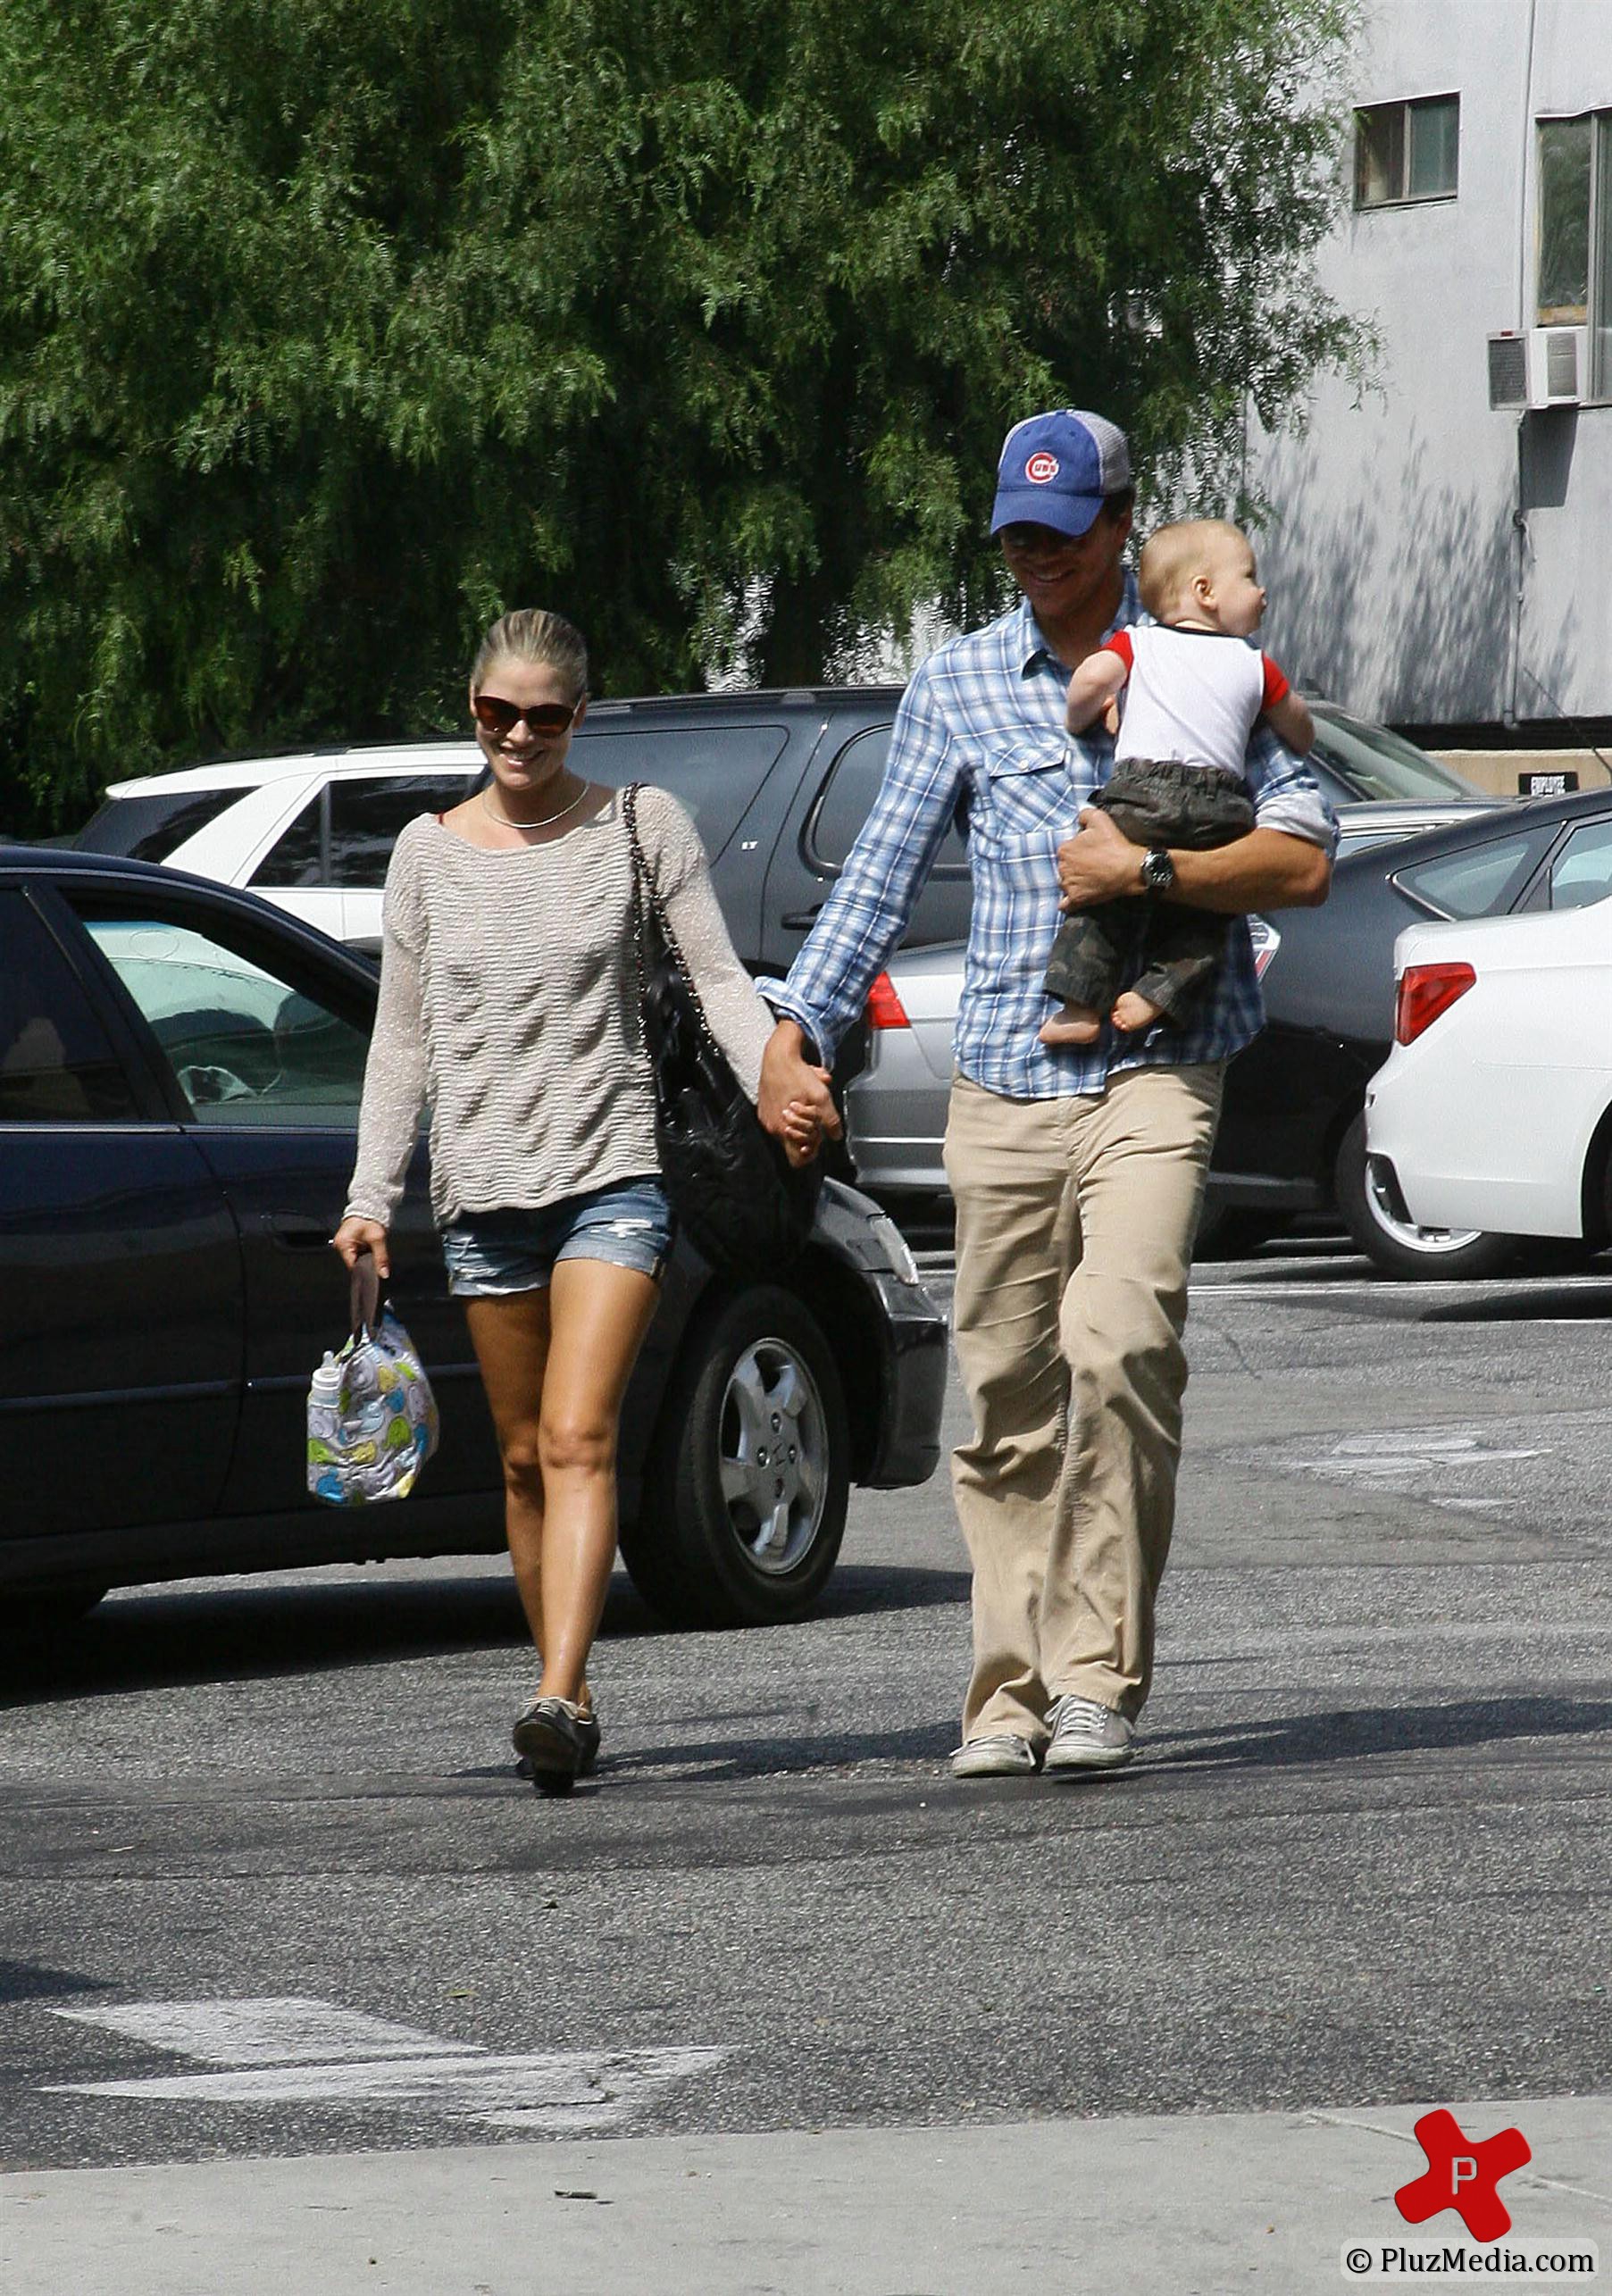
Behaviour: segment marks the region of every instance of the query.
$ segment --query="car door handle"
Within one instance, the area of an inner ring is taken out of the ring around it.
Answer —
[[[809,929],[820,913],[823,904],[820,900],[808,908],[784,914],[780,921],[785,927],[802,930]]]
[[[313,1221],[307,1213],[265,1213],[259,1215],[259,1223],[263,1231],[282,1248],[292,1251],[310,1251],[330,1248],[330,1234],[328,1229]]]

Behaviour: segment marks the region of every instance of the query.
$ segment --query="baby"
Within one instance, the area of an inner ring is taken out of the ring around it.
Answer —
[[[1165,525],[1150,537],[1140,558],[1139,593],[1154,622],[1116,632],[1076,668],[1068,688],[1066,725],[1077,734],[1124,697],[1110,779],[1089,801],[1107,812],[1130,841],[1150,848],[1142,868],[1149,893],[1070,914],[1056,936],[1045,986],[1062,1004],[1039,1031],[1047,1045],[1090,1045],[1107,1017],[1120,1031],[1134,1034],[1162,1020],[1179,1024],[1192,999],[1201,995],[1225,948],[1228,917],[1152,899],[1174,882],[1169,847],[1205,850],[1232,842],[1254,826],[1254,810],[1241,773],[1249,735],[1261,715],[1290,749],[1305,755],[1315,738],[1311,714],[1274,663],[1243,642],[1257,630],[1266,606],[1249,542],[1236,526],[1216,519]],[[1118,978],[1136,952],[1140,929],[1142,967],[1133,986],[1115,998]]]

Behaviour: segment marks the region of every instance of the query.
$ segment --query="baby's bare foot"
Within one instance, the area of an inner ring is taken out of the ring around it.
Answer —
[[[1101,1017],[1092,1009],[1066,1002],[1039,1031],[1039,1040],[1048,1045],[1090,1044],[1096,1040],[1101,1031]]]
[[[1114,1006],[1111,1016],[1115,1027],[1123,1032],[1136,1032],[1152,1026],[1161,1016],[1162,1007],[1133,991],[1127,991],[1120,996]]]

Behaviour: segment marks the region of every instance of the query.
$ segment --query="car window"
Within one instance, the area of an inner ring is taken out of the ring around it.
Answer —
[[[420,814],[441,813],[463,802],[480,778],[480,773],[462,772],[442,775],[401,775],[363,780],[332,779],[328,789],[330,827],[329,883],[349,889],[381,889],[395,841],[404,827]]]
[[[159,863],[230,807],[246,793],[238,787],[196,792],[175,792],[108,799],[71,841],[77,848]]]
[[[634,780],[648,781],[671,790],[690,811],[708,856],[714,861],[722,850],[784,749],[787,731],[776,725],[733,724],[686,729],[618,728],[589,719],[573,739],[571,761],[580,773],[619,788]]]
[[[818,796],[806,831],[807,856],[813,865],[828,872],[839,871],[868,814],[882,781],[893,725],[873,727],[853,738],[839,752]],[[931,873],[968,874],[968,859],[963,840],[956,826],[948,830]]]
[[[109,1123],[137,1118],[140,1114],[129,1081],[81,985],[46,926],[19,891],[0,892],[0,1123]]]
[[[198,1124],[349,1124],[355,1121],[367,1050],[366,1031],[217,934],[167,915],[104,908],[85,918],[87,929],[156,1038]]]
[[[1437,916],[1455,919],[1474,918],[1504,914],[1513,906],[1546,848],[1551,832],[1541,828],[1491,839],[1438,857],[1411,864],[1392,874],[1392,881]]]
[[[1346,797],[1359,799],[1394,800],[1449,797],[1468,798],[1483,794],[1446,765],[1386,728],[1351,716],[1324,704],[1314,707],[1315,735],[1311,762],[1325,768],[1344,785]]]
[[[1583,823],[1572,831],[1551,862],[1549,872],[1549,899],[1552,909],[1564,909],[1589,906],[1604,899],[1612,889],[1612,818]]]
[[[254,871],[250,881],[253,885],[280,888],[316,888],[327,882],[324,835],[325,794],[322,792],[309,800]]]

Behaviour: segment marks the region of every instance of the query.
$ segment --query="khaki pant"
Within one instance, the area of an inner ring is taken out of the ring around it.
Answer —
[[[1182,1343],[1191,1248],[1218,1112],[1224,1068],[1213,1064],[1123,1072],[1102,1096],[1015,1101],[956,1077],[950,1102],[944,1161],[956,1207],[956,1345],[975,1432],[953,1456],[955,1502],[973,1567],[973,1669],[963,1716],[965,1739],[1006,1730],[1042,1742],[1048,1705],[1072,1691],[1136,1716],[1151,1684],[1155,1600],[1170,1546],[1187,1366]]]

